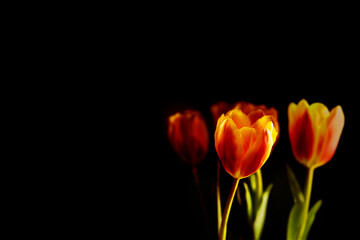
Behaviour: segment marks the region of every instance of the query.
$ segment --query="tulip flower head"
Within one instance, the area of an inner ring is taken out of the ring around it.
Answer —
[[[208,130],[204,119],[199,111],[187,110],[183,113],[177,113],[169,117],[168,122],[168,136],[171,144],[173,148],[183,161],[193,166],[202,161],[208,152],[209,142]]]
[[[278,132],[275,128],[270,115],[264,115],[264,112],[254,111],[249,111],[248,114],[239,109],[234,109],[224,114],[218,119],[214,137],[215,137],[215,147],[219,157],[225,170],[234,178],[238,179],[245,178],[256,172],[265,163],[269,156],[273,145],[277,137]]]
[[[307,101],[304,99],[297,104],[291,103],[288,108],[289,130],[289,135],[293,153],[298,162],[309,168],[315,168],[323,165],[329,161],[333,156],[337,147],[344,125],[344,115],[341,106],[337,106],[329,112],[328,108],[322,103],[314,103],[309,105]]]

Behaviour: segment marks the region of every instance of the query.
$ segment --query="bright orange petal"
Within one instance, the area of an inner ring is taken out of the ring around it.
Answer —
[[[243,158],[240,169],[240,178],[244,178],[249,176],[254,173],[259,169],[261,168],[264,163],[265,163],[269,156],[273,145],[273,143],[270,131],[266,128],[265,127],[258,135],[256,140],[246,153]]]
[[[230,111],[227,114],[227,116],[233,120],[237,127],[239,129],[243,127],[249,127],[250,125],[250,121],[247,115],[245,114],[240,110],[235,109]]]
[[[217,127],[215,134],[215,147],[219,157],[225,170],[236,179],[236,175],[237,170],[236,168],[237,164],[240,160],[243,153],[243,149],[241,145],[241,136],[240,131],[237,127],[233,120],[228,117],[225,117],[221,124]]]
[[[269,122],[271,122],[271,118],[273,118],[269,115],[266,115],[264,116],[259,119],[254,123],[253,123],[251,127],[252,127],[259,133],[264,129]]]
[[[249,147],[253,145],[256,140],[257,136],[256,130],[254,128],[248,127],[244,127],[240,129],[241,140],[241,144],[243,148],[243,153],[245,153],[248,151]]]

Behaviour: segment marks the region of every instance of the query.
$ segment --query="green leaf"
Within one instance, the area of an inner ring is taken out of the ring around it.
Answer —
[[[315,219],[317,211],[319,210],[322,204],[322,200],[318,200],[311,209],[308,214],[307,222],[305,228],[303,236],[303,239],[306,239],[309,231]]]
[[[245,194],[246,203],[247,207],[247,211],[249,223],[251,223],[253,218],[253,206],[252,202],[251,193],[247,184],[245,183],[247,182],[244,182]]]
[[[298,238],[298,235],[300,231],[303,215],[303,204],[299,202],[298,202],[296,203],[295,203],[290,212],[287,229],[287,239],[289,240],[293,240]],[[320,208],[322,204],[322,200],[320,200],[316,202],[316,203],[311,209],[308,214],[307,220],[303,235],[300,240],[306,240],[310,229],[315,219],[316,214],[317,212]]]
[[[296,202],[295,202],[290,212],[288,221],[287,232],[287,240],[292,240],[297,239],[301,226],[301,221],[303,217],[303,213],[302,208],[303,210],[303,206],[302,202],[298,201]]]
[[[260,239],[260,238],[264,224],[266,215],[266,213],[268,202],[270,192],[273,186],[273,184],[270,184],[265,191],[262,196],[261,202],[257,211],[253,227],[254,231],[254,235],[255,239]]]
[[[287,170],[289,181],[290,186],[293,198],[295,203],[299,202],[303,203],[304,201],[304,195],[296,178],[293,172],[289,166],[287,164]]]

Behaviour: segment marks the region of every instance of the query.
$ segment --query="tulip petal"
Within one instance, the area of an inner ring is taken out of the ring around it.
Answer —
[[[290,104],[288,109],[289,127],[289,135],[291,143],[293,153],[296,159],[302,164],[307,165],[307,159],[311,159],[313,155],[314,151],[314,142],[315,138],[314,129],[312,123],[311,118],[308,111],[309,104],[305,100],[301,100],[297,106],[293,103]]]
[[[275,143],[279,137],[280,131],[280,127],[278,121],[278,113],[276,109],[275,108],[271,108],[269,109],[268,109],[264,111],[266,115],[270,115],[271,116],[271,120],[273,123],[277,133],[277,135],[276,139],[273,139]]]
[[[271,121],[267,123],[266,128],[270,131],[272,139],[272,140],[275,144],[276,138],[277,140],[278,133],[272,121]]]
[[[240,110],[239,110],[236,109],[229,112],[228,112],[227,116],[231,118],[233,120],[237,127],[239,129],[243,127],[249,127],[250,125],[250,121],[247,115],[245,114]]]
[[[244,127],[239,130],[238,130],[240,135],[239,139],[238,146],[242,148],[242,151],[238,151],[238,153],[242,152],[242,155],[238,155],[237,161],[234,163],[232,169],[233,177],[238,178],[240,178],[242,169],[241,166],[242,166],[243,158],[246,153],[252,145],[253,145],[257,138],[257,134],[255,129],[248,127]]]
[[[194,151],[196,143],[193,138],[191,134],[193,130],[193,128],[191,122],[190,116],[185,113],[185,117],[183,117],[179,118],[180,122],[177,128],[178,132],[178,133],[177,137],[180,139],[177,140],[178,144],[178,148],[179,154],[186,163],[192,164],[194,159],[196,159],[196,157]]]
[[[294,103],[290,103],[290,104],[288,108],[289,129],[289,131],[294,128],[295,123],[297,123],[298,119],[303,116],[307,108],[308,110],[309,106],[309,105],[305,99],[303,99],[297,105]]]
[[[340,105],[331,110],[329,118],[327,120],[327,132],[326,137],[324,143],[324,148],[323,148],[318,166],[320,166],[328,162],[333,156],[337,147],[343,128],[345,119],[343,111]]]
[[[243,152],[245,153],[248,151],[249,147],[253,145],[256,140],[257,136],[256,130],[254,128],[248,127],[242,127],[244,128],[240,129],[241,140],[241,144],[243,148]]]
[[[264,116],[259,119],[253,124],[250,126],[252,127],[259,133],[260,131],[264,129],[269,122],[271,122],[271,117],[270,115],[266,115]]]
[[[264,111],[260,109],[259,109],[255,111],[253,111],[248,115],[249,121],[250,119],[250,124],[253,124],[259,119],[265,115]]]
[[[225,114],[222,114],[217,121],[216,130],[215,129],[214,139],[215,137],[215,142],[217,142],[218,137],[219,139],[220,127],[224,120],[228,118],[229,117],[225,117]]]
[[[274,142],[276,141],[278,133],[276,129],[274,126],[272,119],[273,119],[273,116],[269,115],[266,115],[257,120],[252,126],[253,127],[259,132],[266,128],[271,132],[272,138]]]
[[[169,122],[168,135],[170,141],[173,147],[176,152],[180,152],[178,150],[179,148],[178,143],[182,141],[177,141],[178,139],[182,139],[182,135],[179,127],[180,123],[180,119],[181,117],[180,113],[177,113],[169,117],[168,122]]]
[[[243,153],[243,148],[241,144],[238,144],[242,141],[240,131],[237,127],[233,120],[226,116],[225,116],[220,126],[216,129],[215,136],[215,147],[219,157],[225,170],[231,175],[235,178],[237,178],[236,174],[236,165],[240,160]]]
[[[307,159],[307,166],[315,166],[318,164],[322,150],[324,146],[324,142],[326,138],[327,132],[327,120],[329,116],[329,112],[327,107],[324,104],[320,103],[314,103],[309,106],[309,113],[314,131],[314,154],[311,159]]]
[[[319,127],[328,116],[329,115],[329,111],[327,107],[324,104],[320,103],[314,103],[309,106],[309,113],[311,118],[314,125],[314,127]]]
[[[258,135],[256,141],[252,144],[244,156],[240,167],[241,171],[240,174],[240,178],[244,178],[249,176],[254,173],[265,163],[269,156],[273,145],[273,141],[271,136],[271,132],[266,128],[265,127]]]
[[[170,141],[175,151],[185,162],[189,163],[190,159],[189,151],[188,150],[186,144],[187,141],[188,143],[188,131],[184,131],[190,127],[180,113],[177,113],[169,117],[169,128],[168,133]]]

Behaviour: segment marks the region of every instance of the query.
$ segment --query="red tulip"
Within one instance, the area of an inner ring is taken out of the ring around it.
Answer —
[[[171,144],[176,153],[180,156],[182,160],[194,166],[195,165],[203,160],[206,155],[208,151],[209,143],[208,130],[204,119],[199,111],[188,110],[183,113],[177,113],[169,117],[168,122],[168,136]]]
[[[337,147],[344,125],[344,115],[341,106],[337,106],[329,112],[328,108],[321,103],[314,103],[309,106],[308,102],[304,99],[297,104],[291,103],[288,108],[289,128],[289,135],[293,153],[298,162],[309,168],[315,168],[323,165],[329,161],[333,156]]]

